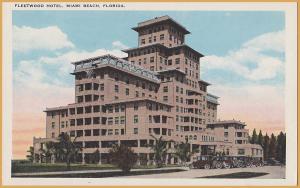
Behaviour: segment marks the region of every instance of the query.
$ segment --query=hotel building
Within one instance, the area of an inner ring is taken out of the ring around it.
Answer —
[[[125,144],[131,147],[139,156],[139,164],[150,164],[153,160],[153,151],[148,147],[155,141],[151,135],[162,138],[167,141],[183,142],[187,139],[190,144],[191,150],[199,150],[195,155],[205,155],[220,152],[234,156],[249,156],[263,158],[261,146],[248,143],[248,131],[245,127],[245,123],[236,120],[224,121],[217,121],[218,97],[207,92],[209,83],[200,79],[200,65],[202,54],[185,44],[185,35],[190,33],[187,29],[168,16],[163,16],[140,23],[132,29],[138,33],[138,47],[122,50],[129,55],[125,58],[120,58],[109,55],[100,56],[73,62],[74,70],[71,74],[75,77],[75,102],[65,106],[46,108],[46,138],[34,138],[33,142],[36,162],[41,162],[41,149],[49,141],[56,141],[60,133],[68,133],[72,139],[76,137],[76,143],[84,148],[76,158],[77,162],[87,163],[91,162],[91,156],[97,149],[100,153],[100,163],[109,162],[108,150],[115,144]],[[174,151],[174,142],[168,144],[169,152],[166,158],[166,163],[177,163],[178,159],[172,155]]]

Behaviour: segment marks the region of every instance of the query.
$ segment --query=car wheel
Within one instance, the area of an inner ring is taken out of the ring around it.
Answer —
[[[221,169],[222,168],[222,164],[218,162],[217,164],[216,162],[215,168],[217,169]]]
[[[230,165],[226,163],[224,165],[225,170],[226,169],[230,169]]]
[[[204,169],[210,169],[210,165],[209,164],[205,164],[204,167]]]

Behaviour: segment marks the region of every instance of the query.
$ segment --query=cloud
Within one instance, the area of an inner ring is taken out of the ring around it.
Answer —
[[[119,41],[114,41],[112,44],[113,48],[118,49],[122,49],[120,50],[125,49],[130,48],[121,42]]]
[[[64,75],[73,71],[74,67],[71,63],[72,62],[82,60],[88,58],[109,54],[119,57],[126,57],[127,54],[119,50],[115,49],[111,50],[103,49],[96,49],[98,50],[90,51],[79,50],[77,51],[70,51],[60,55],[53,57],[40,57],[38,60],[39,63],[52,64],[58,64],[59,66],[57,71],[58,71],[63,75]]]
[[[284,86],[275,86],[264,84],[252,84],[248,85],[242,86],[218,85],[212,85],[209,89],[211,93],[216,94],[220,96],[219,101],[220,105],[218,107],[218,117],[222,120],[228,120],[233,119],[240,120],[247,123],[247,128],[252,130],[253,128],[260,129],[265,132],[271,133],[273,131],[277,132],[280,130],[284,130],[284,111],[285,107],[284,102]]]
[[[74,44],[70,41],[69,41],[68,37],[59,27],[55,26],[51,26],[43,28],[34,28],[27,26],[23,26],[19,27],[14,25],[13,28],[13,49],[16,51],[23,52],[27,52],[33,50],[55,50],[65,48],[74,48]]]
[[[66,105],[74,102],[74,85],[67,82],[66,80],[74,77],[68,73],[73,71],[74,67],[70,62],[81,60],[87,58],[110,54],[120,57],[125,57],[127,54],[117,49],[110,50],[108,49],[97,49],[93,51],[77,50],[73,50],[63,53],[58,53],[53,56],[43,56],[36,59],[24,60],[15,63],[16,65],[13,71],[14,80],[13,93],[13,143],[14,143],[13,152],[14,158],[24,158],[26,151],[31,144],[33,136],[41,137],[45,136],[45,115],[44,111],[46,107],[53,107]],[[31,134],[26,130],[32,130]]]
[[[279,52],[284,52],[285,48],[285,31],[275,31],[277,32],[272,32],[261,35],[250,40],[243,45],[244,48],[253,48],[257,50],[258,51],[264,51],[269,50]]]
[[[213,69],[218,69],[223,70],[230,71],[246,79],[255,81],[260,80],[274,79],[278,75],[283,72],[284,64],[282,60],[276,55],[271,55],[264,52],[278,53],[279,52],[284,52],[285,43],[284,39],[285,31],[279,31],[277,32],[267,33],[254,38],[246,42],[242,45],[240,49],[236,50],[229,51],[225,56],[209,55],[203,58],[202,59],[202,71]]]

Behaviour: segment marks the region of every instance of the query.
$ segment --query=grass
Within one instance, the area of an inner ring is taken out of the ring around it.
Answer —
[[[236,172],[238,173],[234,173],[219,175],[211,176],[199,177],[202,178],[226,178],[239,179],[243,179],[257,177],[265,175],[269,174],[268,173],[260,172]]]
[[[145,170],[141,171],[130,171],[129,173],[117,172],[97,172],[91,173],[93,172],[87,173],[81,173],[83,174],[78,173],[68,174],[50,175],[30,175],[16,176],[12,175],[12,177],[21,177],[40,178],[53,178],[57,177],[62,178],[99,178],[112,177],[125,176],[129,176],[144,175],[151,174],[170,173],[183,171],[185,170],[179,169],[158,169],[154,171],[149,171]]]
[[[12,173],[21,173],[42,172],[52,172],[67,171],[67,167],[65,163],[57,163],[53,164],[49,163],[32,163],[28,161],[24,160],[20,160],[18,161],[12,161]],[[100,164],[102,165],[96,164],[71,164],[71,171],[90,170],[100,170],[116,169],[118,168],[111,164]],[[157,168],[153,165],[148,165],[150,166],[135,166],[134,169],[153,169]],[[177,165],[168,165],[165,167],[175,167],[179,165]]]

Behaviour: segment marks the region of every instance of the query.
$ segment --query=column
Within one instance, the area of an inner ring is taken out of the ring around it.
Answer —
[[[85,153],[82,153],[82,164],[85,164]]]
[[[42,154],[39,154],[39,163],[42,163]]]
[[[51,156],[51,163],[54,164],[55,162],[55,155],[53,153]]]
[[[99,159],[98,164],[101,165],[102,163],[101,158],[102,160],[101,146],[102,148],[101,143],[101,141],[99,141]]]
[[[174,164],[174,157],[171,157],[171,162],[170,160],[171,164]]]
[[[147,158],[147,166],[151,165],[150,164],[150,154],[148,153],[146,154]]]
[[[141,158],[140,153],[137,153],[138,158],[137,162],[137,166],[138,164],[140,167],[141,162],[140,161],[140,156]]]
[[[82,150],[82,164],[85,164],[85,154]],[[81,142],[83,143],[83,150],[85,147],[85,142]]]
[[[168,155],[167,153],[165,160],[165,164],[168,164],[169,153]]]

